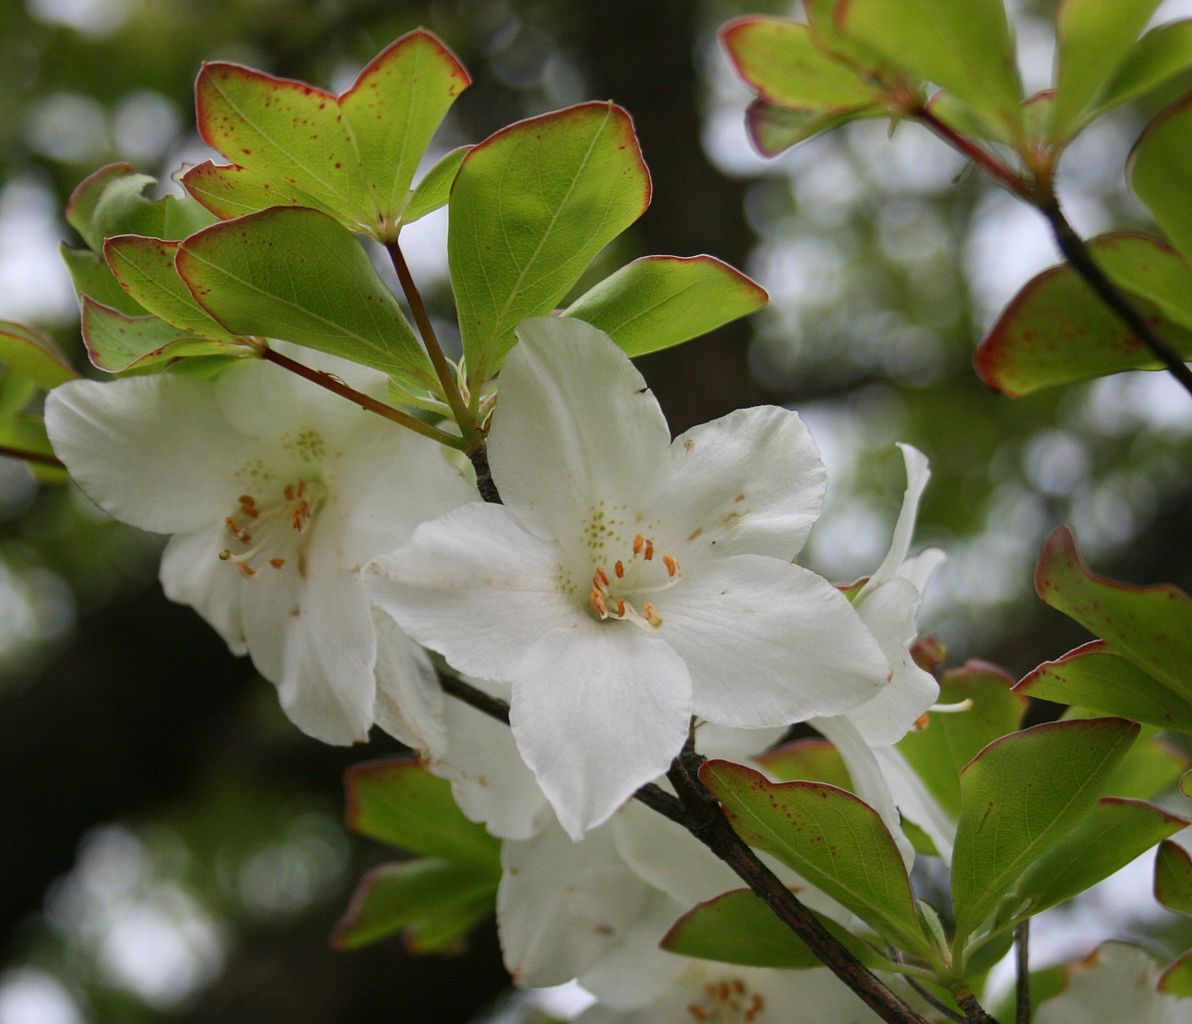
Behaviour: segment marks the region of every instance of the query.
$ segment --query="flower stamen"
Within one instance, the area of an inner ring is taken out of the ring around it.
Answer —
[[[642,569],[630,574],[630,569],[636,564],[640,566],[654,559],[655,547],[653,539],[639,533],[634,538],[632,544],[633,557],[628,562],[620,559],[614,561],[612,579],[604,565],[597,565],[593,573],[590,601],[600,620],[611,618],[633,622],[643,628],[659,628],[663,621],[654,602],[648,600],[639,612],[632,599],[649,594],[655,594],[668,589],[677,581],[680,574],[679,564],[673,555],[664,552],[661,559],[666,571],[666,579],[660,583],[648,584],[642,581]]]
[[[268,503],[262,508],[252,494],[238,495],[236,511],[225,518],[225,528],[236,544],[244,547],[237,552],[231,547],[222,549],[217,557],[236,565],[242,576],[249,579],[256,575],[256,569],[252,563],[266,548],[273,548],[275,553],[265,559],[270,567],[279,570],[286,566],[288,559],[275,551],[280,547],[287,553],[295,548],[294,534],[301,536],[306,534],[323,496],[322,489],[316,486],[313,492],[305,478],[286,484],[281,493],[282,500]]]

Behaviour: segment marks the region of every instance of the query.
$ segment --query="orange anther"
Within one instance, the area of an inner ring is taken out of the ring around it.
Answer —
[[[238,562],[237,566],[242,575],[247,578],[252,578],[255,574],[255,570],[245,562]]]
[[[598,590],[594,590],[591,594],[591,602],[599,614],[604,618],[607,614],[607,604],[604,596],[602,592]]]
[[[307,485],[305,479],[299,481],[297,492],[299,498],[304,498],[306,494],[307,489]]]
[[[237,499],[239,504],[243,506],[251,506],[255,504],[255,500],[251,495],[243,494]]]
[[[644,556],[645,560],[652,560],[654,553],[654,545],[652,539],[647,539],[645,543],[645,549]]]
[[[689,1004],[686,1009],[692,1018],[699,1022],[705,1022],[709,1020],[707,1012],[696,1004]]]
[[[247,544],[251,542],[253,536],[246,530],[241,530],[238,535],[238,539],[243,543]]]
[[[617,578],[624,578],[624,566],[622,560],[615,561],[614,571]]]
[[[643,607],[642,613],[644,617],[652,626],[657,627],[661,625],[662,621],[661,617],[658,613],[655,605],[651,602],[647,602]]]
[[[232,516],[228,516],[225,520],[226,528],[234,535],[238,535],[240,527],[236,521]]]
[[[627,605],[625,599],[617,599],[617,613],[618,617],[623,618],[626,616]]]
[[[293,485],[287,484],[284,489],[283,494],[287,501],[293,501],[295,496]]]
[[[280,569],[284,567],[285,563],[285,558],[273,558],[269,560],[269,564],[276,569]]]
[[[673,577],[677,574],[678,568],[676,559],[671,554],[663,554],[663,561],[669,577]]]
[[[610,582],[606,570],[602,567],[597,567],[594,577],[594,585],[603,585],[603,587],[608,587]]]
[[[635,536],[633,543],[632,550],[634,555],[641,553],[646,544],[646,538],[640,533]]]
[[[731,981],[733,992],[739,995],[745,993],[745,986],[743,980],[736,978]]]

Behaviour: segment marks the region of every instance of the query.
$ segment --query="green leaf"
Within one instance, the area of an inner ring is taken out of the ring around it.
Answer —
[[[72,249],[63,242],[60,246],[60,254],[71,276],[76,293],[80,298],[86,294],[106,305],[114,307],[129,315],[145,314],[145,310],[124,291],[101,256],[87,248]]]
[[[1087,707],[1100,713],[1118,716],[1162,727],[1192,732],[1192,706],[1124,657],[1106,649],[1103,641],[1092,641],[1053,661],[1045,662],[1019,681],[1014,692],[1059,703]]]
[[[855,108],[847,111],[824,112],[817,110],[799,110],[771,105],[762,100],[754,100],[746,110],[746,129],[751,142],[762,156],[775,157],[799,142],[853,120],[887,116],[888,112],[877,106]]]
[[[448,253],[469,377],[475,387],[496,371],[514,342],[513,329],[522,319],[547,313],[565,296],[597,253],[643,213],[650,200],[650,181],[628,113],[612,103],[586,103],[525,120],[499,131],[472,149],[459,170],[451,195]]]
[[[826,739],[806,738],[782,746],[766,752],[754,759],[767,772],[781,781],[793,781],[798,780],[823,782],[852,792],[852,782],[844,761],[836,747]]]
[[[94,366],[109,373],[118,373],[149,368],[182,357],[222,355],[250,355],[252,349],[202,337],[182,331],[155,316],[130,316],[85,296],[81,313],[81,329],[88,356]]]
[[[1187,183],[1192,177],[1192,92],[1160,113],[1146,128],[1131,153],[1128,165],[1128,172],[1133,189],[1149,210],[1170,241],[1184,254],[1192,257],[1192,206],[1187,201]]]
[[[1154,894],[1157,901],[1170,910],[1192,917],[1192,856],[1183,846],[1169,840],[1161,843],[1156,853],[1154,877]]]
[[[1114,717],[1084,721],[1048,723],[1005,736],[989,744],[967,765],[961,776],[962,803],[954,852],[952,885],[956,919],[956,950],[1012,891],[1017,880],[1030,866],[1064,838],[1104,793],[1103,784],[1138,734],[1138,725]]]
[[[1144,35],[1129,53],[1112,80],[1105,89],[1098,105],[1100,113],[1140,97],[1186,69],[1192,61],[1192,19],[1159,25]]]
[[[1067,900],[1088,889],[1143,854],[1151,847],[1192,823],[1151,803],[1117,797],[1103,797],[1060,842],[1025,870],[1002,909],[1002,924],[1009,926]]]
[[[952,0],[848,0],[836,6],[835,17],[842,33],[863,43],[918,78],[929,80],[950,91],[983,119],[1010,130],[1011,138],[1019,134],[1022,95],[1014,47],[1002,0],[968,0],[962,4]]]
[[[1120,654],[1187,701],[1192,697],[1192,598],[1172,585],[1135,586],[1092,574],[1081,560],[1071,528],[1062,525],[1051,533],[1044,544],[1036,571],[1036,588],[1043,602],[1067,615],[1104,640],[1107,648]]]
[[[784,969],[805,969],[822,967],[822,961],[774,913],[759,896],[746,888],[728,892],[698,904],[679,918],[659,944],[661,948],[680,955],[740,965]],[[881,969],[893,966],[865,943],[830,919],[811,912],[821,924],[848,948],[858,960],[870,968]]]
[[[78,377],[69,360],[51,336],[38,328],[11,321],[0,320],[0,364],[30,379],[40,388],[47,391],[64,382]]]
[[[471,83],[466,71],[444,43],[421,28],[394,41],[363,70],[352,87],[338,97],[303,83],[223,62],[205,63],[196,82],[196,105],[199,130],[204,140],[234,162],[224,168],[208,163],[185,174],[182,182],[198,199],[222,217],[277,204],[269,198],[278,191],[282,203],[311,206],[333,216],[349,229],[368,233],[383,241],[394,240],[416,168],[431,138],[459,93]]]
[[[1186,951],[1171,964],[1161,975],[1157,986],[1159,991],[1167,995],[1183,998],[1192,997],[1192,949]]]
[[[1064,142],[1077,130],[1085,113],[1092,108],[1125,60],[1138,36],[1162,0],[1131,0],[1127,3],[1098,0],[1064,0],[1057,14],[1057,95],[1053,105],[1050,138],[1055,142]]]
[[[469,146],[460,146],[450,151],[433,165],[415,188],[411,192],[401,217],[402,227],[409,224],[448,204],[452,186],[464,159],[473,147]]]
[[[367,762],[350,767],[344,775],[347,801],[346,822],[353,830],[380,841],[426,855],[487,870],[495,867],[499,875],[499,841],[488,834],[482,826],[466,818],[453,801],[449,782],[432,775],[415,760],[406,757]]]
[[[710,759],[701,767],[700,778],[721,803],[733,827],[746,843],[773,854],[811,883],[844,905],[886,938],[905,950],[921,952],[929,948],[929,940],[922,932],[905,867],[892,837],[876,812],[852,794],[827,784],[808,782],[771,783],[759,771],[727,761]]]
[[[991,387],[1015,398],[1045,387],[1074,382],[1131,369],[1162,369],[1163,365],[1104,304],[1069,263],[1045,271],[1028,282],[1005,309],[987,337],[974,353],[974,366],[979,376]],[[1192,282],[1192,272],[1177,254],[1154,239],[1139,235],[1113,234],[1091,240],[1088,247],[1109,276],[1134,296],[1136,305],[1173,347],[1192,355],[1192,332],[1187,327],[1191,293],[1180,291]]]
[[[846,65],[831,58],[816,47],[807,25],[793,20],[760,16],[747,16],[730,22],[720,30],[721,42],[736,72],[767,103],[781,107],[824,110],[867,106],[880,101],[881,92]]]
[[[144,189],[156,183],[156,178],[136,173],[127,163],[115,163],[99,169],[78,185],[67,203],[66,218],[95,254],[101,254],[105,238],[120,234],[136,234],[168,239],[181,239],[210,224],[214,219],[209,212],[189,198],[166,196],[158,200],[150,200],[143,195]]]
[[[383,865],[370,871],[362,878],[348,909],[335,928],[331,942],[337,949],[355,949],[401,932],[409,949],[417,954],[452,950],[485,917],[493,911],[500,874],[478,871],[474,866],[435,859],[420,859],[404,863]]]
[[[143,309],[177,329],[206,338],[235,343],[243,340],[229,332],[198,303],[177,270],[176,258],[181,242],[133,235],[122,235],[108,239],[103,250],[106,261],[121,286]]]
[[[1106,784],[1106,791],[1116,796],[1144,800],[1152,799],[1176,785],[1182,773],[1188,770],[1191,758],[1181,748],[1165,740],[1156,728],[1148,726],[1143,728],[1135,744],[1119,763]]]
[[[712,256],[702,255],[692,257],[650,256],[637,259],[610,275],[572,303],[562,315],[578,318],[607,333],[631,358],[669,348],[754,312],[768,302],[768,293],[744,274]]]
[[[217,224],[183,241],[175,259],[178,272],[200,305],[233,334],[281,338],[391,373],[415,385],[434,386],[434,374],[393,296],[378,275],[366,252],[350,233],[330,217],[313,210],[282,207]]]
[[[24,413],[0,420],[0,447],[6,447],[38,455],[54,457],[54,452],[41,417]],[[61,484],[67,482],[69,478],[64,468],[27,460],[26,465],[37,481],[47,484]]]
[[[928,712],[926,726],[911,732],[899,743],[898,748],[940,806],[955,819],[961,812],[960,774],[965,765],[988,743],[1018,728],[1028,703],[1026,699],[1012,693],[1013,679],[1000,669],[986,663],[971,661],[961,668],[948,671],[941,678],[938,702],[944,705],[972,701],[969,710],[956,712]]]

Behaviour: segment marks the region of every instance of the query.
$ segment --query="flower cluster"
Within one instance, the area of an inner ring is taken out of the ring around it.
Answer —
[[[658,937],[693,903],[736,886],[732,875],[697,843],[629,801],[636,789],[660,778],[691,735],[704,753],[758,754],[792,723],[810,721],[839,746],[861,790],[898,835],[899,808],[913,817],[921,792],[904,788],[890,749],[936,698],[937,686],[907,655],[923,584],[940,559],[936,551],[907,559],[917,504],[928,476],[924,457],[904,446],[909,486],[889,553],[862,588],[845,591],[795,562],[821,509],[827,474],[799,416],[775,406],[741,410],[673,438],[643,378],[607,336],[577,319],[525,320],[500,377],[500,396],[488,436],[488,455],[502,504],[484,503],[433,442],[393,427],[269,362],[241,360],[211,380],[176,374],[62,385],[49,398],[46,421],[57,453],[93,500],[117,518],[170,537],[160,574],[169,597],[192,605],[277,688],[285,711],[305,732],[332,743],[361,741],[374,723],[421,750],[431,770],[451,780],[459,807],[504,841],[498,912],[506,963],[520,984],[547,985],[579,977],[603,1002],[586,1020],[764,1021],[794,1020],[790,974],[702,965],[657,950]],[[475,686],[510,702],[510,728],[442,695],[427,649]],[[366,394],[384,393],[383,375],[327,358],[319,365]],[[838,1000],[842,1015],[863,1013],[854,994],[826,981],[816,1020]],[[844,909],[812,892],[812,904],[846,921]],[[822,983],[814,972],[798,976],[799,989]]]

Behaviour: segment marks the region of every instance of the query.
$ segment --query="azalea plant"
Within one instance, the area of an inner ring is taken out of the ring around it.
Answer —
[[[426,954],[452,950],[495,908],[505,962],[516,985],[539,988],[578,979],[598,1000],[583,1021],[1063,1021],[1101,1015],[1178,1021],[1192,1004],[1192,954],[1161,964],[1142,948],[1113,943],[1064,975],[1030,971],[1029,922],[1155,847],[1155,895],[1165,907],[1192,914],[1192,856],[1170,838],[1188,825],[1189,759],[1158,743],[1161,731],[1192,732],[1192,599],[1170,585],[1128,586],[1089,571],[1067,526],[1050,535],[1037,566],[1038,595],[1098,637],[1015,681],[985,662],[949,668],[939,643],[918,636],[918,607],[944,552],[912,549],[930,455],[901,444],[906,490],[885,557],[860,581],[829,581],[798,562],[830,484],[814,438],[796,412],[771,405],[737,411],[674,436],[632,358],[678,345],[761,308],[763,286],[711,255],[641,256],[592,285],[588,265],[649,206],[652,184],[627,110],[595,101],[531,117],[430,161],[434,135],[470,76],[442,39],[418,29],[386,47],[342,94],[224,62],[204,64],[196,85],[199,133],[227,159],[184,169],[181,197],[146,198],[152,180],[118,163],[79,184],[65,215],[86,246],[64,252],[80,298],[83,343],[102,380],[82,378],[46,333],[4,322],[0,443],[49,485],[69,479],[110,516],[168,537],[159,572],[167,597],[191,606],[271,683],[296,727],[327,744],[365,743],[374,724],[411,748],[410,757],[363,762],[347,774],[349,825],[412,856],[367,874],[333,937],[345,949],[399,934]],[[918,0],[913,19],[897,0],[807,0],[805,20],[749,16],[722,28],[724,54],[757,97],[745,115],[755,147],[769,156],[854,118],[922,123],[1046,219],[1068,261],[1030,281],[977,348],[977,373],[1008,396],[1128,369],[1163,369],[1192,391],[1192,233],[1185,197],[1192,126],[1185,98],[1148,125],[1131,156],[1130,180],[1167,239],[1122,232],[1081,240],[1060,209],[1055,173],[1067,144],[1094,119],[1184,71],[1192,57],[1192,22],[1143,29],[1158,4],[1062,3],[1055,88],[1023,98],[1002,0]],[[445,205],[459,357],[444,348],[402,250],[402,229]],[[1000,1005],[989,971],[1014,951],[1017,990]],[[1054,720],[1023,728],[1028,697],[1052,703]],[[372,255],[388,260],[401,300]]]

